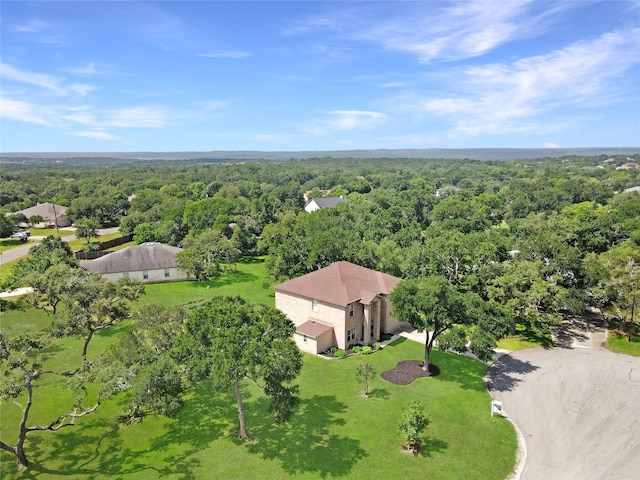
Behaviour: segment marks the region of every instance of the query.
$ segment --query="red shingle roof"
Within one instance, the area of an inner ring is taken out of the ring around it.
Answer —
[[[340,306],[345,306],[356,301],[368,305],[377,295],[382,294],[388,295],[401,280],[400,278],[353,264],[349,262],[341,261],[329,266],[275,286],[275,291],[292,294]]]

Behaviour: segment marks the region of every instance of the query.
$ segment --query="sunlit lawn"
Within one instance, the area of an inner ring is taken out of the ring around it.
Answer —
[[[613,352],[636,356],[640,356],[640,336],[633,336],[630,343],[627,336],[615,330],[609,330],[607,340],[606,347]]]
[[[527,330],[523,325],[518,324],[516,327],[516,334],[509,336],[498,341],[497,348],[513,351],[542,346],[547,347],[552,346],[553,342],[550,331],[545,334],[537,334]]]
[[[379,373],[394,366],[400,360],[420,357],[423,349],[419,344],[402,339],[375,354],[338,360],[325,360],[305,354],[305,364],[299,380],[301,401],[289,423],[275,426],[267,411],[268,401],[253,384],[245,383],[243,387],[249,432],[254,441],[244,444],[235,439],[237,413],[232,393],[215,391],[207,381],[185,397],[185,403],[177,418],[150,417],[134,425],[119,424],[115,417],[122,412],[124,396],[105,402],[96,414],[79,420],[75,426],[56,432],[36,432],[29,437],[26,448],[33,465],[23,474],[23,478],[75,478],[171,479],[248,478],[272,479],[289,478],[410,479],[417,478],[450,479],[504,479],[513,468],[516,445],[515,433],[507,420],[489,415],[489,398],[480,379],[486,370],[484,364],[462,356],[434,351],[433,360],[443,371],[438,377],[418,379],[409,385],[398,386],[377,378],[372,385],[372,397],[365,398],[354,374],[358,362],[370,362]],[[421,400],[431,421],[424,434],[425,450],[415,457],[403,452],[397,426],[402,411],[411,400]],[[46,404],[36,399],[33,412],[33,422],[46,422],[72,400],[51,375],[44,375],[37,394],[48,397]],[[15,428],[18,409],[5,404],[2,410],[3,431]],[[1,452],[3,478],[17,478],[12,457]],[[54,354],[64,356],[72,353],[65,348]]]
[[[185,396],[184,405],[177,418],[150,417],[135,425],[122,425],[115,419],[123,411],[125,396],[109,399],[92,415],[78,420],[76,425],[57,432],[35,432],[28,437],[26,449],[33,466],[17,475],[13,456],[0,451],[2,478],[38,478],[207,479],[212,478],[317,479],[328,478],[363,479],[381,478],[398,479],[428,478],[437,479],[504,479],[514,467],[516,444],[515,432],[507,420],[490,416],[490,398],[481,381],[487,366],[463,356],[434,351],[432,358],[442,371],[438,377],[417,379],[411,385],[397,386],[378,378],[373,382],[371,399],[362,396],[363,388],[355,379],[355,369],[360,362],[370,362],[379,373],[394,367],[399,360],[422,358],[422,345],[403,339],[372,355],[327,361],[307,354],[299,380],[301,401],[289,424],[274,425],[267,411],[268,402],[259,390],[248,381],[244,386],[249,432],[254,441],[242,444],[235,437],[237,414],[232,393],[216,391],[206,382]],[[205,301],[219,294],[238,294],[251,301],[274,305],[273,290],[263,288],[266,271],[263,261],[238,264],[237,270],[210,282],[184,282],[148,285],[146,295],[133,307],[154,302],[172,304]],[[44,373],[36,390],[31,425],[50,422],[72,404],[72,396],[62,388],[60,377]],[[403,452],[397,426],[403,409],[413,400],[421,400],[432,422],[424,433],[425,449],[417,458]],[[48,350],[43,370],[71,370],[80,364],[81,340],[77,338],[58,339]],[[8,333],[46,328],[50,319],[40,311],[3,313],[1,328]],[[0,404],[1,438],[13,444],[20,410],[9,402]],[[90,347],[90,356],[95,356],[117,337],[130,329],[132,320],[97,334]]]

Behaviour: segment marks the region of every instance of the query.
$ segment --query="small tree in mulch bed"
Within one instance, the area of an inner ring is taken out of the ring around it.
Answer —
[[[356,377],[358,381],[364,385],[365,391],[365,396],[369,397],[370,393],[369,389],[371,382],[376,375],[376,370],[371,364],[367,363],[360,363],[356,371]]]
[[[405,440],[404,449],[416,455],[419,451],[421,447],[421,442],[419,436],[426,426],[430,423],[428,417],[425,416],[423,412],[423,407],[421,403],[417,401],[413,401],[404,412],[399,427],[400,431]]]

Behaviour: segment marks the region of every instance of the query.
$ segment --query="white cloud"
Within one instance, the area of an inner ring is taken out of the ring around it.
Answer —
[[[60,95],[65,95],[65,90],[61,85],[64,81],[61,77],[33,72],[24,71],[13,67],[5,63],[0,63],[0,76],[5,79],[33,86],[40,87]]]
[[[76,131],[74,132],[68,132],[69,135],[71,135],[91,138],[101,140],[115,140],[119,138],[114,135],[101,131]]]
[[[564,114],[561,108],[579,107],[586,108],[595,103],[609,103],[620,99],[608,97],[610,91],[623,91],[618,79],[623,73],[640,63],[640,29],[608,33],[593,40],[576,43],[565,48],[542,55],[521,59],[510,63],[494,64],[468,68],[461,79],[452,81],[453,95],[428,98],[415,103],[419,110],[448,118],[455,123],[452,135],[473,136],[485,133],[500,133],[555,130],[562,127],[562,121],[557,120],[552,124],[538,124],[537,116],[559,110],[558,119]]]
[[[334,117],[325,123],[334,130],[348,130],[372,126],[382,121],[386,118],[386,114],[380,112],[353,110],[341,110],[326,112]]]
[[[50,25],[43,21],[38,18],[32,18],[27,22],[23,24],[13,26],[12,29],[13,31],[23,33],[28,33],[39,32],[47,29]]]
[[[386,119],[386,114],[381,112],[354,110],[338,110],[325,112],[330,118],[315,122],[310,123],[304,130],[314,135],[324,135],[331,131],[353,130],[372,127]]]
[[[50,116],[41,108],[37,108],[32,104],[22,101],[18,101],[5,98],[0,98],[0,117],[18,121],[37,124],[47,126],[53,126],[53,123],[46,117]]]
[[[138,128],[144,127],[149,128],[155,128],[164,126],[167,122],[167,117],[164,111],[160,108],[142,107],[136,107],[132,108],[124,108],[112,111],[106,113],[105,118],[101,123],[105,126],[117,127]]]
[[[466,1],[406,2],[401,10],[384,3],[371,2],[365,6],[344,7],[338,10],[320,15],[300,18],[282,33],[289,35],[300,35],[319,30],[334,31],[346,39],[377,44],[390,51],[405,52],[414,55],[422,62],[458,60],[480,56],[512,40],[541,34],[547,27],[548,19],[562,10],[576,7],[577,2],[564,2],[560,4],[542,4],[534,0],[511,0],[507,1],[465,0]]]
[[[80,96],[84,96],[88,94],[90,92],[98,89],[98,87],[91,85],[85,84],[81,84],[75,83],[77,84],[73,84],[69,85],[68,90],[76,93]]]
[[[82,96],[98,88],[92,85],[76,83],[70,84],[66,84],[65,78],[47,74],[22,70],[5,63],[0,63],[0,75],[3,79],[31,86],[40,88],[60,96],[66,96],[73,93]]]

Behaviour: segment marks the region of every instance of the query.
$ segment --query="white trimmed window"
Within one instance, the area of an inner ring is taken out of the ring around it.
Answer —
[[[356,338],[356,329],[354,328],[352,329],[347,331],[347,342],[350,342],[355,340]]]
[[[318,300],[316,299],[312,299],[312,311],[314,312],[318,312]]]
[[[148,279],[149,277],[148,270],[143,270],[143,279]]]
[[[166,268],[165,270],[164,268],[164,276],[165,278],[169,278],[170,276],[170,269]]]
[[[355,305],[351,304],[349,306],[349,316],[352,317],[354,316],[354,306]]]

